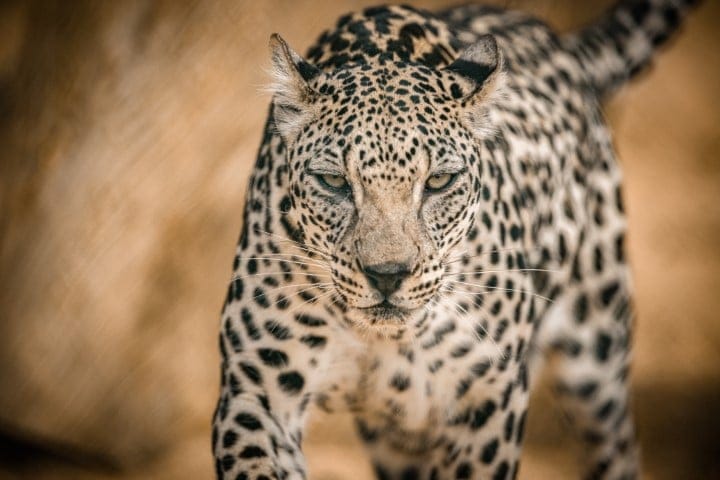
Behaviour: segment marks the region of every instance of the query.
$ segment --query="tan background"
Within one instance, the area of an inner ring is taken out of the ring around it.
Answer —
[[[260,91],[267,78],[267,39],[277,30],[300,52],[342,13],[366,5],[366,1],[163,1],[73,2],[68,1],[0,2],[0,479],[210,479],[209,423],[218,387],[217,325],[240,223],[246,181],[260,137],[268,100]],[[639,317],[635,368],[636,402],[648,479],[720,478],[720,158],[720,2],[710,0],[688,20],[685,30],[647,75],[616,97],[607,107],[627,176],[626,191],[631,227],[630,252],[636,275]],[[577,470],[572,455],[573,438],[542,387],[532,411],[522,479],[565,478]],[[313,479],[369,479],[369,466],[345,418],[318,418],[306,446]],[[531,10],[561,29],[595,18],[606,2],[547,1],[503,4]],[[424,7],[445,6],[441,1],[422,1]]]

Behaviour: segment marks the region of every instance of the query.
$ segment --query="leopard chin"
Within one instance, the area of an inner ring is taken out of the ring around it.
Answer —
[[[408,331],[412,329],[427,313],[426,309],[421,306],[414,308],[404,308],[384,302],[375,306],[363,308],[349,308],[346,312],[347,317],[355,327],[362,334],[376,336],[380,338],[400,339]]]
[[[405,321],[411,311],[403,309],[384,301],[379,305],[364,309],[363,310],[366,314],[371,324],[386,325],[405,324]]]

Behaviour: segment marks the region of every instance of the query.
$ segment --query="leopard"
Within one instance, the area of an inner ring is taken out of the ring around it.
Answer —
[[[518,475],[530,394],[544,371],[582,446],[582,476],[591,479],[634,479],[640,475],[640,452],[633,420],[629,377],[633,327],[633,286],[625,247],[627,226],[620,168],[602,103],[652,63],[656,51],[676,31],[694,2],[679,0],[632,0],[618,2],[590,25],[560,35],[532,15],[493,6],[467,5],[431,12],[408,6],[378,6],[342,16],[302,57],[275,33],[270,40],[272,102],[248,189],[231,279],[220,319],[221,386],[211,433],[217,479],[308,479],[302,445],[310,408],[351,415],[378,480],[509,479]]]

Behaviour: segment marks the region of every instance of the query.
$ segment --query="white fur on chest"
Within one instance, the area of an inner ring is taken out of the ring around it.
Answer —
[[[406,432],[433,431],[472,402],[480,402],[478,395],[497,393],[485,382],[494,375],[491,371],[483,380],[472,372],[478,365],[495,364],[501,355],[500,348],[489,339],[479,341],[474,325],[462,318],[454,318],[454,330],[448,332],[443,328],[448,322],[438,320],[420,337],[409,335],[407,340],[361,338],[351,330],[336,332],[330,352],[333,358],[323,374],[324,382],[318,393],[330,410],[350,410],[381,424],[392,425]],[[459,399],[457,393],[458,385],[465,380],[471,381],[471,392]],[[442,335],[442,343],[429,347],[437,334]],[[469,349],[461,358],[452,355],[461,349]]]

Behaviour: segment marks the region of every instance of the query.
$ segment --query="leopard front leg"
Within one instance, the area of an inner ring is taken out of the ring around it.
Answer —
[[[319,382],[316,367],[323,364],[322,355],[327,342],[326,321],[299,313],[284,319],[275,312],[270,319],[270,310],[255,309],[252,313],[248,307],[228,308],[224,318],[220,342],[223,357],[221,393],[214,419],[213,432],[213,448],[218,479],[294,480],[307,478],[305,462],[301,449],[306,409]]]
[[[281,425],[280,420],[284,415],[272,410],[269,398],[265,393],[242,393],[233,395],[232,388],[224,388],[215,414],[213,432],[213,448],[217,478],[237,480],[252,479],[262,480],[277,479],[295,479],[306,478],[305,466],[300,446],[301,428],[292,429]],[[290,423],[301,423],[300,415],[296,415]],[[230,378],[234,378],[234,374],[230,373]]]
[[[586,247],[590,254],[581,251],[578,256],[579,264],[594,264],[586,260],[595,258],[594,268],[585,270],[556,300],[543,321],[539,342],[548,355],[555,389],[562,408],[578,431],[585,447],[584,476],[589,479],[630,479],[639,477],[639,449],[635,437],[628,377],[631,356],[632,316],[632,288],[629,270],[624,261],[622,234],[609,239],[591,238]]]
[[[638,477],[639,459],[632,416],[628,378],[630,356],[632,311],[628,280],[625,275],[619,275],[600,284],[594,288],[567,291],[567,300],[559,305],[568,307],[564,316],[573,323],[572,328],[557,336],[550,345],[553,352],[551,366],[555,380],[555,389],[563,409],[579,432],[586,448],[585,479],[630,479]]]

